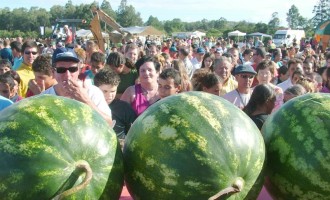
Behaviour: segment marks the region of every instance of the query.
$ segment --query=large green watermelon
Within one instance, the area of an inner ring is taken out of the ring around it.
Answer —
[[[124,149],[125,178],[127,187],[130,193],[135,200],[155,199],[160,200],[184,200],[188,199],[205,200],[221,191],[225,193],[231,191],[226,197],[230,199],[256,199],[262,185],[255,184],[258,177],[262,184],[263,177],[259,176],[264,165],[265,153],[264,141],[259,130],[250,118],[234,105],[220,97],[202,92],[185,92],[159,101],[147,109],[133,124],[126,138]]]
[[[123,160],[121,150],[114,132],[100,115],[88,106],[77,101],[62,97],[51,95],[41,95],[25,99],[0,112],[0,200],[45,199],[57,198],[86,200],[103,199],[119,199],[123,184]],[[81,190],[69,190],[77,187]]]
[[[268,175],[266,187],[271,194],[276,199],[308,199],[312,200],[319,199],[321,200],[330,199],[330,95],[326,94],[317,94],[308,94],[293,99],[287,102],[275,113],[268,118],[265,123],[262,130],[265,140],[267,152],[267,175]]]

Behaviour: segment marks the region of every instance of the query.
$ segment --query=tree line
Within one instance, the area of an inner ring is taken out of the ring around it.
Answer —
[[[161,21],[155,16],[150,16],[146,22],[143,22],[141,15],[132,5],[128,5],[127,0],[122,0],[117,10],[113,10],[109,0],[103,0],[100,7],[103,11],[116,20],[122,27],[137,26],[153,26],[169,35],[174,32],[196,31],[197,30],[205,32],[208,37],[213,36],[213,37],[226,36],[228,32],[235,30],[239,30],[246,33],[259,32],[273,35],[275,31],[281,28],[286,28],[280,26],[280,20],[277,12],[271,13],[271,20],[267,23],[258,22],[254,23],[243,20],[238,22],[229,21],[223,17],[216,20],[210,20],[204,19],[194,22],[183,22],[180,18],[175,18],[171,20]],[[90,20],[94,17],[91,11],[91,6],[98,6],[98,2],[94,1],[93,3],[87,4],[73,5],[72,0],[69,0],[64,6],[58,5],[52,6],[48,12],[45,8],[33,7],[29,9],[21,7],[11,10],[8,7],[0,8],[0,38],[9,37],[31,37],[35,38],[40,37],[40,26],[46,26],[45,37],[51,37],[51,26],[56,24],[56,19],[85,19],[87,23],[77,24],[77,29],[81,28],[88,29]],[[310,19],[302,17],[297,7],[294,5],[288,10],[286,19],[288,26],[293,29],[304,29],[306,33],[307,37],[312,37],[316,26],[320,23],[330,19],[330,0],[320,0],[313,8],[314,17]],[[101,22],[102,27],[106,27],[107,31],[111,31],[111,27],[105,25]]]

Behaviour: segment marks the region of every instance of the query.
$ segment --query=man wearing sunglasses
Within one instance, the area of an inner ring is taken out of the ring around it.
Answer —
[[[250,99],[252,91],[251,87],[255,76],[257,74],[256,72],[251,65],[245,64],[247,65],[240,65],[236,67],[234,71],[235,77],[237,81],[237,88],[226,94],[223,97],[241,109],[242,109],[246,106]]]
[[[32,68],[32,64],[37,57],[38,55],[38,47],[36,42],[34,41],[27,41],[23,43],[21,51],[22,51],[23,57],[23,61],[19,68],[18,68],[17,72],[20,77],[19,90],[19,96],[24,97],[26,97],[26,95],[28,88],[28,84],[30,80],[35,78],[34,75]]]
[[[95,110],[112,126],[111,110],[106,102],[102,92],[100,89],[93,85],[85,84],[77,78],[80,72],[78,65],[80,61],[76,54],[72,49],[66,48],[59,48],[54,52],[53,57],[53,73],[56,80],[57,84],[44,91],[43,94],[50,94],[67,97],[79,101],[88,105]]]

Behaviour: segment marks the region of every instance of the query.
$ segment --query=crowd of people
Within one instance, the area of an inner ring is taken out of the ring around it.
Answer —
[[[56,44],[36,42],[35,40],[24,40],[20,37],[13,39],[5,39],[0,42],[0,53],[1,57],[0,68],[0,110],[24,98],[28,98],[35,95],[48,94],[63,96],[82,102],[99,112],[114,129],[119,139],[124,139],[133,121],[151,105],[159,100],[175,94],[193,90],[210,93],[222,97],[241,109],[254,120],[260,129],[267,116],[279,108],[287,101],[295,97],[306,93],[317,92],[330,93],[330,53],[317,50],[308,42],[288,47],[283,46],[276,48],[271,41],[266,46],[261,42],[254,44],[240,46],[231,40],[220,38],[213,42],[207,39],[200,40],[188,39],[166,39],[162,42],[148,37],[143,45],[140,40],[134,38],[122,42],[120,46],[109,46],[106,52],[102,52],[95,41],[91,40],[81,43],[67,44],[60,42]]]

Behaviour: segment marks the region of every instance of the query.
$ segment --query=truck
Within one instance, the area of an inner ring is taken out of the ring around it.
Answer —
[[[276,46],[276,47],[280,47],[285,44],[288,47],[292,46],[295,41],[297,45],[300,45],[300,40],[303,38],[305,38],[305,31],[303,30],[296,30],[288,29],[286,30],[277,30],[274,35],[273,40],[273,41]]]

